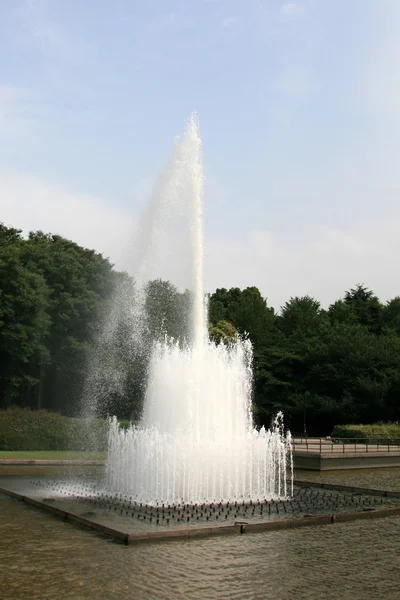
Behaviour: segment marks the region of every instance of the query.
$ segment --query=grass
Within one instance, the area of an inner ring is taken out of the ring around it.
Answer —
[[[37,459],[58,460],[105,460],[106,452],[88,452],[66,451],[10,451],[4,450],[0,452],[0,459],[24,459],[33,460]]]

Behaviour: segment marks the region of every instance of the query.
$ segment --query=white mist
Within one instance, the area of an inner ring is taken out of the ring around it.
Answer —
[[[291,434],[283,435],[282,414],[278,415],[271,430],[256,430],[253,425],[251,409],[252,375],[252,349],[249,341],[239,339],[228,345],[209,342],[203,279],[203,175],[200,139],[197,118],[192,116],[182,140],[177,142],[169,170],[164,177],[164,187],[169,193],[160,195],[160,213],[185,202],[190,240],[190,258],[193,298],[191,337],[183,347],[171,339],[155,343],[152,349],[143,416],[140,426],[132,426],[126,431],[120,428],[115,417],[110,423],[109,446],[106,470],[106,484],[109,489],[130,495],[134,500],[147,504],[170,504],[259,499],[285,497],[292,492]]]

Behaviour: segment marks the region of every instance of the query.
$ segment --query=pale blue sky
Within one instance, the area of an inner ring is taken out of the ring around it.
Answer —
[[[104,252],[120,264],[118,243],[131,217],[135,219],[187,116],[197,109],[203,138],[206,175],[207,287],[256,284],[277,308],[291,295],[312,294],[327,304],[360,280],[372,287],[384,299],[400,293],[397,259],[400,248],[400,177],[398,171],[400,123],[400,3],[396,0],[308,0],[292,2],[269,0],[0,0],[0,220],[25,229],[40,228],[61,233]]]

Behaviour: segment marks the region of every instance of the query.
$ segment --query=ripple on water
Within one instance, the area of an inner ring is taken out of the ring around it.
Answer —
[[[356,469],[347,470],[347,469],[331,471],[325,471],[319,472],[317,471],[295,470],[295,479],[300,480],[315,481],[319,483],[328,483],[351,486],[396,491],[400,491],[400,467],[390,467],[388,468]]]
[[[106,599],[163,600],[190,599],[265,600],[290,598],[316,600],[337,596],[343,599],[397,600],[399,586],[400,516],[368,522],[363,521],[286,531],[183,542],[160,543],[131,547],[119,545],[78,529],[15,501],[0,496],[0,557],[3,573],[0,584],[0,597],[6,600],[43,599]]]

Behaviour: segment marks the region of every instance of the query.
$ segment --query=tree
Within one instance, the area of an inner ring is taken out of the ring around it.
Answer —
[[[256,287],[248,287],[242,291],[238,288],[232,288],[228,291],[223,288],[219,289],[210,297],[209,308],[209,317],[211,324],[216,325],[220,320],[225,320],[233,324],[240,334],[248,334],[254,345],[257,345],[265,339],[273,328],[275,323],[275,318],[274,309],[267,307],[267,302]]]
[[[309,385],[311,391],[332,398],[336,406],[335,419],[341,418],[342,422],[371,422],[385,418],[393,418],[393,407],[389,408],[394,390],[398,389],[399,378],[397,374],[400,366],[400,339],[396,336],[372,335],[364,325],[335,324],[330,331],[326,331],[310,374]],[[342,405],[345,398],[346,406]]]
[[[350,307],[355,312],[358,324],[367,326],[371,333],[380,333],[382,325],[382,305],[377,297],[373,293],[373,292],[361,284],[357,284],[355,288],[345,293],[344,303]]]
[[[232,343],[237,339],[238,333],[236,329],[232,324],[225,320],[221,320],[215,325],[210,325],[209,330],[209,334],[211,339],[216,343],[222,342],[226,344]]]
[[[192,308],[193,300],[191,292],[182,293],[168,281],[150,281],[144,290],[136,290],[134,279],[125,273],[117,273],[107,259],[60,236],[34,232],[26,240],[19,230],[0,225],[0,401],[3,408],[11,404],[62,411],[65,415],[79,413],[84,403],[91,416],[113,414],[127,418],[139,418],[142,409],[152,345],[157,341],[172,338],[182,344],[193,338]],[[257,287],[218,289],[209,298],[210,338],[216,342],[231,343],[239,336],[248,336],[253,345],[254,365],[253,406],[257,424],[268,425],[278,410],[282,410],[293,431],[302,431],[306,419],[308,433],[329,433],[335,423],[356,421],[368,423],[383,419],[400,420],[400,296],[383,305],[371,290],[359,284],[324,311],[318,301],[308,296],[291,298],[277,316]]]
[[[45,234],[40,232],[31,233],[21,246],[21,261],[25,268],[45,280],[48,291],[47,316],[50,322],[46,342],[49,359],[46,364],[39,366],[39,376],[42,400],[41,405],[45,408],[60,410],[68,414],[76,413],[85,378],[90,351],[107,301],[110,297],[114,281],[111,264],[95,251],[83,248],[71,241],[56,235]],[[37,370],[38,366],[32,361],[31,368]]]
[[[0,369],[1,402],[3,407],[21,400],[21,404],[40,407],[40,396],[35,399],[32,391],[39,381],[39,373],[29,368],[30,362],[40,366],[48,362],[49,356],[45,344],[49,329],[50,321],[46,312],[49,301],[49,291],[43,276],[32,271],[24,265],[22,258],[23,242],[19,230],[7,228],[0,224]]]
[[[294,336],[302,339],[317,336],[320,330],[327,322],[326,312],[322,310],[319,302],[308,296],[291,298],[284,306],[278,319],[278,327],[288,336]]]
[[[191,314],[192,298],[191,294],[188,290],[181,294],[171,282],[158,279],[149,282],[145,289],[145,299],[144,308],[146,315],[147,330],[151,341],[162,339],[166,336],[182,342],[190,338],[192,331]]]
[[[347,303],[343,300],[338,300],[331,305],[328,310],[328,315],[331,323],[345,323],[351,325],[357,325],[358,321],[356,313],[350,303]]]
[[[232,322],[230,311],[230,307],[233,302],[240,299],[242,293],[239,288],[231,288],[229,291],[224,288],[219,288],[209,297],[209,319],[210,323],[215,324],[222,320],[227,320],[228,322]]]
[[[398,335],[400,335],[400,297],[395,297],[384,305],[382,309],[382,323],[385,330],[394,332]]]

